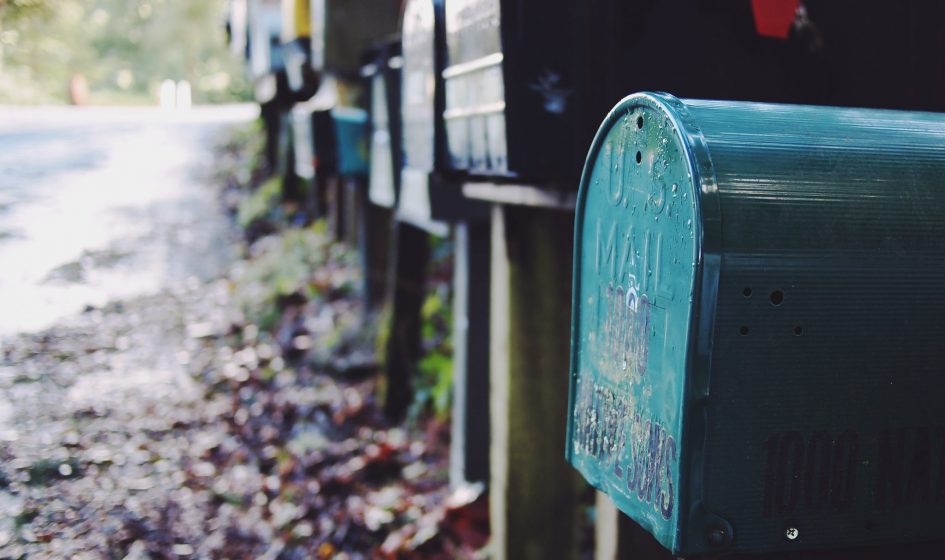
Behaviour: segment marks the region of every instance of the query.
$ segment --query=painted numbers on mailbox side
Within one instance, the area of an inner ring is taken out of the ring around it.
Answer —
[[[945,504],[945,428],[915,427],[882,430],[864,440],[856,430],[848,429],[835,436],[821,430],[805,435],[798,431],[789,431],[772,435],[761,445],[765,455],[762,512],[765,517],[784,514],[811,513],[829,510],[840,512],[852,510],[858,499],[867,499],[869,507],[876,511]]]

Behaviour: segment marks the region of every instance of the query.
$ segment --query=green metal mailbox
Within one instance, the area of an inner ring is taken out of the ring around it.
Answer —
[[[591,484],[608,494],[617,506],[675,554],[800,550],[945,539],[945,265],[945,114],[678,99],[666,94],[639,93],[625,98],[607,116],[590,149],[582,178],[576,216],[571,374],[567,458]]]

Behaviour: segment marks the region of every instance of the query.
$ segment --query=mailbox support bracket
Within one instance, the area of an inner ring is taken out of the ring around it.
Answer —
[[[532,185],[519,185],[483,182],[467,182],[462,185],[462,193],[467,198],[492,202],[500,204],[537,207],[568,211],[573,212],[576,206],[577,193],[550,189]]]

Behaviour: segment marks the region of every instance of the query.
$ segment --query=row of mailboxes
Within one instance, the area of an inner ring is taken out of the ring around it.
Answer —
[[[337,174],[346,177],[366,176],[369,171],[369,132],[368,113],[361,109],[339,105],[335,94],[330,91],[336,86],[334,80],[328,80],[320,89],[319,93],[307,102],[296,104],[291,111],[291,125],[295,155],[295,174],[308,181],[320,175],[325,177]]]
[[[749,8],[743,3],[714,3],[710,9],[693,0],[679,0],[631,9],[622,2],[606,2],[592,10],[574,0],[558,0],[552,3],[529,0],[410,0],[404,4],[401,33],[404,65],[402,86],[403,154],[408,199],[425,200],[421,193],[430,188],[429,173],[435,173],[434,184],[445,172],[557,182],[571,189],[599,118],[624,90],[654,83],[671,85],[674,90],[693,95],[732,97],[732,91],[751,99],[790,99],[791,83],[784,59],[771,52],[789,48],[755,37]],[[249,41],[281,59],[291,89],[306,98],[318,81],[313,74],[351,77],[361,64],[363,48],[397,32],[398,3],[391,0],[282,0],[281,43],[272,39],[280,34],[277,10],[272,1],[250,0],[250,10],[267,16],[250,18],[269,33],[271,44]],[[652,40],[615,32],[634,22],[646,31],[655,26],[641,23],[661,19],[673,13],[676,25],[688,29],[666,45],[663,53],[689,52],[683,73],[659,64],[635,64],[634,59],[648,55]],[[254,61],[258,74],[276,68]],[[707,63],[699,57],[717,57],[724,65]]]
[[[429,168],[437,171],[530,181],[573,188],[600,117],[627,91],[654,88],[697,97],[870,106],[935,107],[945,88],[935,72],[922,72],[921,53],[935,48],[936,33],[929,27],[945,10],[933,3],[906,2],[902,9],[888,10],[885,2],[865,2],[852,9],[847,4],[808,0],[782,38],[763,37],[757,30],[750,2],[671,0],[659,2],[602,2],[592,8],[573,0],[428,0],[405,2],[401,31],[411,60],[403,81],[405,122],[405,162],[410,170]],[[361,0],[283,0],[283,45],[271,41],[279,33],[272,0],[244,0],[252,11],[269,15],[249,19],[267,23],[254,26],[257,72],[284,66],[293,90],[314,82],[301,71],[353,76],[360,67],[363,48],[396,33],[400,2]],[[873,83],[866,79],[873,63],[895,78]],[[914,42],[897,41],[893,34],[879,32],[883,26],[915,36]]]
[[[651,89],[702,98],[928,109],[942,107],[945,91],[941,62],[930,54],[941,50],[940,20],[945,16],[945,6],[934,2],[906,1],[893,8],[887,1],[847,2],[812,0],[776,3],[720,0],[606,1],[589,4],[573,0],[444,0],[447,58],[444,70],[447,164],[450,169],[479,175],[555,184],[568,189],[575,189],[586,152],[602,116],[627,92]],[[756,24],[766,10],[785,5],[787,18],[780,37],[767,36]]]
[[[945,534],[945,418],[941,324],[945,308],[945,114],[734,102],[681,100],[666,94],[636,94],[625,99],[608,114],[590,149],[580,187],[576,219],[568,460],[594,485],[612,497],[616,505],[676,554],[792,550],[942,539]]]
[[[351,53],[384,30],[385,11],[378,16],[379,24],[362,28],[360,15],[370,4],[356,1],[334,2],[311,2],[311,41],[313,53],[326,49],[320,54],[313,54],[311,65],[322,72],[322,82],[315,96],[292,109],[296,155],[296,171],[304,180],[317,175],[315,161],[324,173],[368,174],[370,199],[381,206],[394,207],[399,218],[434,232],[446,233],[444,220],[484,215],[484,206],[463,200],[459,183],[444,175],[446,155],[443,73],[445,55],[443,0],[409,0],[404,6],[402,40],[376,43],[368,65],[360,67],[362,76],[368,79],[369,113],[343,106],[332,90],[336,85],[333,75],[347,75]],[[288,26],[304,12],[296,0],[283,3],[284,26]],[[302,43],[302,30],[297,26],[282,34],[288,49]],[[324,111],[330,111],[335,127],[318,127]],[[368,128],[370,138],[365,149],[362,134]],[[366,149],[372,153],[372,165],[368,167]],[[336,166],[323,156],[327,150]],[[320,139],[319,130],[327,136]]]
[[[401,2],[397,0],[231,0],[228,16],[231,46],[236,54],[247,52],[251,73],[255,76],[262,75],[275,68],[265,56],[286,46],[291,53],[290,58],[298,62],[296,70],[310,70],[345,78],[355,78],[361,66],[361,55],[365,47],[396,34],[400,15]],[[259,56],[253,54],[252,49],[257,49]]]
[[[396,34],[400,3],[394,0],[282,0],[282,47],[285,51],[286,71],[290,89],[301,94],[300,100],[306,99],[316,92],[319,76],[329,75],[338,78],[354,80],[360,70],[362,53],[366,46]]]
[[[444,120],[445,94],[443,76],[446,52],[445,39],[444,0],[406,0],[401,38],[402,52],[400,112],[401,120],[403,160],[400,176],[400,188],[396,214],[398,218],[438,234],[445,234],[447,230],[446,221],[460,219],[480,219],[486,215],[486,206],[463,198],[460,180],[447,174],[446,131]]]
[[[548,183],[567,189],[575,189],[587,148],[603,114],[629,90],[654,85],[691,95],[768,100],[780,99],[793,90],[785,58],[791,44],[761,38],[755,33],[748,2],[713,2],[681,0],[659,2],[607,1],[593,4],[567,0],[446,0],[447,66],[444,71],[446,96],[445,113],[450,168],[474,174]]]
[[[937,369],[945,363],[933,328],[945,305],[936,295],[944,275],[945,200],[937,184],[944,171],[945,121],[936,115],[734,102],[681,101],[666,94],[640,94],[621,101],[592,138],[617,93],[653,85],[690,95],[775,101],[824,100],[840,61],[819,56],[833,47],[799,19],[788,42],[757,35],[749,2],[603,2],[595,12],[578,2],[406,0],[401,41],[379,46],[366,69],[371,114],[303,103],[293,116],[311,144],[308,173],[367,173],[371,201],[395,209],[397,217],[438,233],[447,231],[444,220],[475,214],[472,203],[458,196],[457,182],[471,176],[559,181],[565,189],[587,155],[577,209],[568,459],[594,485],[610,495],[620,508],[676,554],[789,550],[934,539],[945,529],[945,414],[938,405]],[[836,98],[837,103],[886,103],[886,87]],[[928,107],[935,91],[932,78],[909,102]],[[854,37],[867,49],[871,41],[889,46],[887,38]],[[915,69],[909,86],[925,82]],[[313,38],[313,51],[332,42]],[[829,8],[810,0],[809,9]]]
[[[362,51],[374,42],[386,39],[397,32],[400,2],[395,0],[231,0],[227,18],[227,26],[232,51],[246,57],[249,74],[253,81],[257,100],[261,103],[289,104],[306,100],[316,93],[321,79],[327,76],[355,81],[360,68]]]

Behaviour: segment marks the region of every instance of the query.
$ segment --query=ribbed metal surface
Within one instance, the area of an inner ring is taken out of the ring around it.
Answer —
[[[712,343],[688,347],[686,392],[661,397],[676,402],[683,419],[681,511],[697,512],[677,525],[678,551],[689,553],[715,550],[705,535],[717,528],[727,534],[721,547],[743,551],[798,550],[939,539],[945,535],[945,345],[941,344],[945,278],[945,115],[926,113],[708,101],[679,101],[672,97],[639,95],[627,99],[614,110],[623,113],[644,102],[662,104],[669,121],[684,123],[678,128],[696,165],[690,169],[700,200],[700,278],[691,307],[698,318],[688,325],[669,325]],[[588,188],[589,157],[577,212],[585,212]],[[650,227],[631,214],[615,218],[637,227]],[[652,329],[653,347],[668,334]],[[599,375],[571,364],[575,375]]]
[[[734,524],[737,547],[747,549],[820,547],[941,537],[945,527],[943,381],[945,353],[941,341],[945,277],[945,116],[940,114],[718,102],[686,102],[703,134],[714,164],[721,215],[723,250],[711,384],[705,495],[708,507]],[[789,525],[798,528],[796,541],[784,538]],[[848,459],[856,440],[856,461]]]

